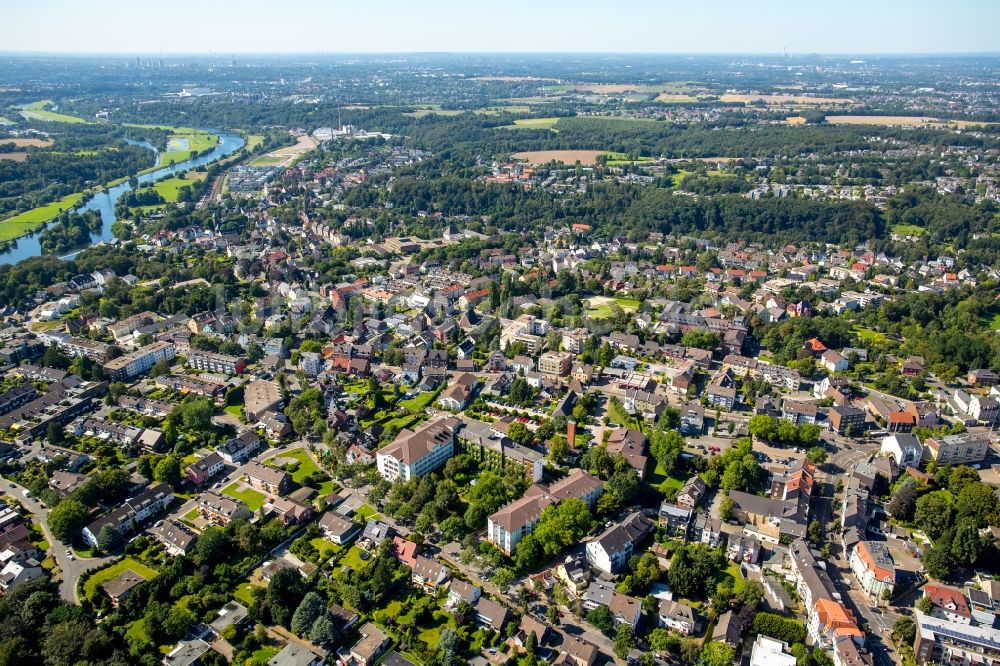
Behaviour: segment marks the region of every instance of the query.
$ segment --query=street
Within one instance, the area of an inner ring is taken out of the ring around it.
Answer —
[[[54,537],[47,524],[47,511],[36,498],[24,496],[26,489],[10,480],[5,479],[9,489],[14,490],[20,497],[21,504],[32,516],[35,522],[39,524],[45,537],[49,544],[49,553],[56,562],[60,575],[59,587],[60,597],[65,601],[72,603],[80,603],[77,594],[77,582],[86,571],[104,566],[114,560],[114,557],[108,556],[93,558],[71,557],[67,553],[68,546]]]

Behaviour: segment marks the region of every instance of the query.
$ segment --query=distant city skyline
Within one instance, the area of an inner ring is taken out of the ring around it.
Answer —
[[[153,6],[118,0],[45,0],[33,3],[18,2],[6,7],[1,52],[132,54],[413,53],[421,52],[490,53],[574,53],[781,54],[947,54],[1000,52],[1000,3],[989,0],[954,0],[946,5],[928,0],[845,0],[835,5],[786,0],[717,0],[709,4],[640,1],[622,4],[584,0],[509,0],[505,3],[446,0],[374,0],[367,2],[284,0],[279,4],[255,0],[178,0]]]

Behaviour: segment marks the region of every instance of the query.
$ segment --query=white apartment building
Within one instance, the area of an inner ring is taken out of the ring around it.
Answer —
[[[454,455],[455,438],[458,422],[456,418],[444,417],[430,422],[418,431],[403,430],[394,441],[377,452],[376,461],[378,470],[383,477],[390,481],[400,479],[405,481],[422,476],[438,468]]]

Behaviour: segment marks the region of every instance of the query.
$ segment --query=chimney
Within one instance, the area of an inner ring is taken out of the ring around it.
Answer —
[[[576,424],[574,421],[568,421],[567,428],[567,442],[569,450],[575,450],[575,446]]]

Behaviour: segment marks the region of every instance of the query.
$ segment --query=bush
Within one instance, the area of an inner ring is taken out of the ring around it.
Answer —
[[[804,643],[806,636],[806,630],[802,622],[797,620],[770,613],[760,612],[755,616],[753,624],[753,631],[785,642],[789,644]]]

